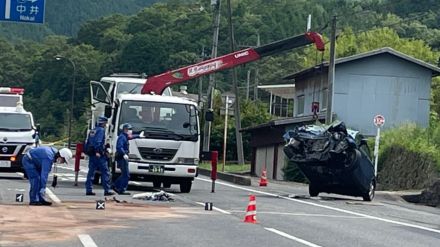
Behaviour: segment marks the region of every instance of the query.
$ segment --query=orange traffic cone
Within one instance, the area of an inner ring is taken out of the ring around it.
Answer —
[[[248,204],[245,217],[244,222],[249,223],[257,224],[256,217],[256,199],[255,195],[250,195],[249,200],[249,204]]]
[[[263,168],[262,174],[260,178],[260,181],[259,186],[267,186],[268,182],[267,181],[267,177],[266,170],[267,169]]]

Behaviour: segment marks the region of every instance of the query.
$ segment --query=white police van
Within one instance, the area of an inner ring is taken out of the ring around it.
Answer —
[[[23,172],[21,161],[22,157],[27,150],[35,145],[38,140],[37,128],[35,127],[32,114],[23,108],[22,94],[24,93],[24,89],[20,88],[12,88],[0,87],[0,172]]]

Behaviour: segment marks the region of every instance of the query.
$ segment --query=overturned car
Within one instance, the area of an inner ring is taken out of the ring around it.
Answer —
[[[328,126],[309,125],[305,126],[301,126],[287,132],[284,137],[288,143],[284,148],[284,152],[291,162],[296,164],[309,181],[309,192],[310,196],[318,196],[319,192],[333,193],[345,195],[362,197],[366,201],[371,201],[374,197],[376,184],[374,166],[370,158],[370,154],[368,146],[365,139],[356,131],[348,130],[343,122],[336,122]]]

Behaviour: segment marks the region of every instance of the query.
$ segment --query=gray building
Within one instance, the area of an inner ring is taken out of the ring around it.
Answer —
[[[360,131],[366,135],[375,135],[375,129],[373,119],[375,115],[380,114],[384,116],[386,120],[385,128],[395,127],[406,122],[412,122],[424,127],[428,126],[429,119],[431,83],[433,77],[440,75],[440,69],[437,67],[389,48],[384,48],[348,57],[337,59],[335,64],[335,77],[333,97],[333,112],[339,120],[344,121],[350,127]],[[303,116],[312,115],[311,108],[313,102],[319,102],[321,112],[326,111],[327,105],[327,86],[328,64],[319,65],[285,77],[285,79],[295,79],[295,99],[294,116]]]
[[[385,129],[408,122],[414,123],[427,128],[429,120],[431,85],[432,77],[440,75],[440,68],[396,51],[390,48],[382,48],[348,57],[336,59],[332,110],[334,118],[345,122],[348,127],[355,129],[366,135],[375,135],[376,131],[373,121],[374,115],[381,114],[386,118]],[[319,103],[318,121],[323,121],[327,107],[327,86],[328,64],[324,63],[301,71],[285,77],[286,80],[294,80],[295,86],[292,96],[294,103],[293,118],[273,120],[265,124],[241,130],[251,133],[251,143],[253,150],[251,172],[256,175],[260,175],[261,169],[266,166],[269,178],[278,179],[283,179],[282,169],[287,162],[282,151],[284,144],[282,134],[300,124],[316,122],[312,108],[313,101]]]

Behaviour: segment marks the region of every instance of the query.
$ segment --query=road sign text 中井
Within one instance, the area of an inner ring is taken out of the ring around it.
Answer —
[[[33,23],[44,23],[44,18],[45,0],[4,0],[0,2],[0,21],[22,22]]]

